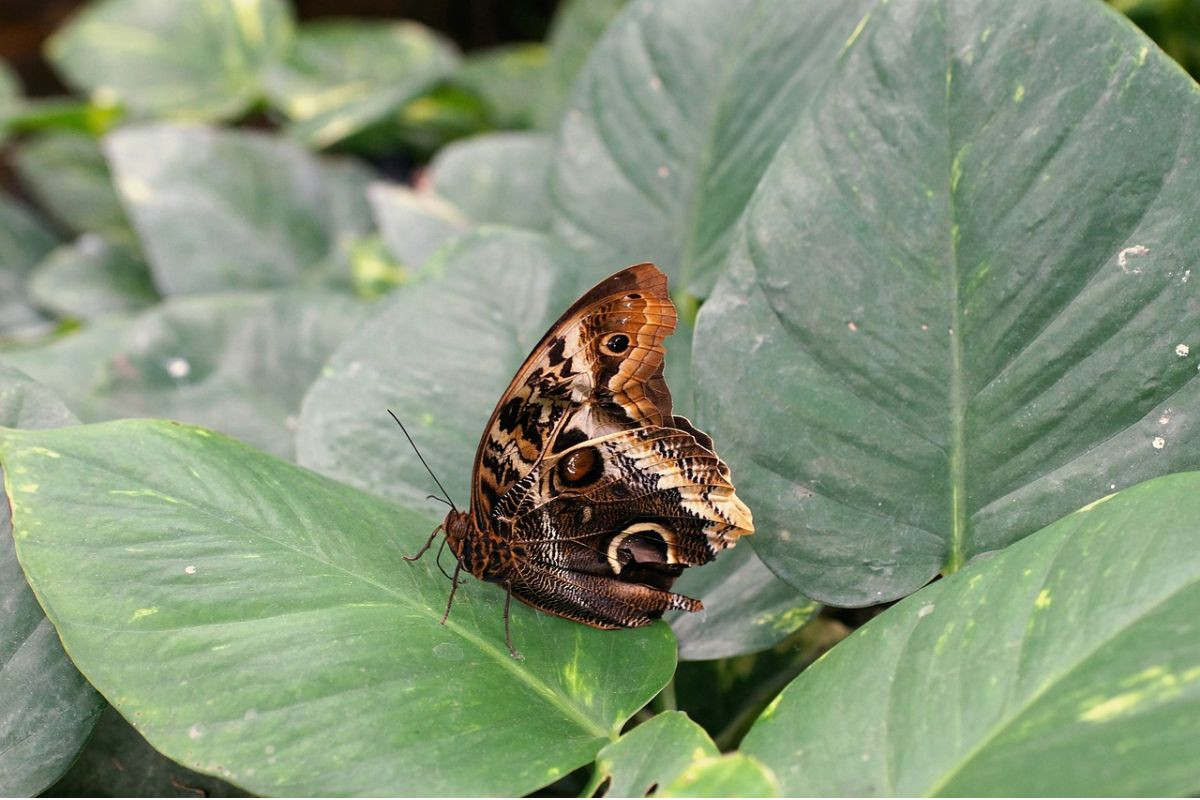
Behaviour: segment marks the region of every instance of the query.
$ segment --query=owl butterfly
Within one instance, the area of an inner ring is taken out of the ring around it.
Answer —
[[[413,559],[425,553],[441,530],[458,561],[452,581],[451,603],[461,570],[506,588],[505,616],[506,640],[513,657],[519,657],[508,630],[508,609],[512,596],[542,611],[603,629],[644,626],[671,609],[699,611],[701,602],[668,591],[685,567],[703,564],[753,530],[752,513],[736,496],[727,465],[714,453],[712,440],[682,416],[673,415],[671,397],[663,377],[664,339],[674,331],[677,318],[663,273],[648,263],[629,267],[602,281],[573,304],[545,334],[517,372],[489,419],[473,463],[470,511],[452,510]]]

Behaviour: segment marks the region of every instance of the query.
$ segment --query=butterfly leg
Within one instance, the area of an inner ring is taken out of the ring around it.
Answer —
[[[462,568],[461,563],[457,564],[452,577],[452,586],[445,611],[439,623],[444,625],[448,618],[456,591],[459,585],[458,576]]]
[[[512,641],[510,629],[510,608],[512,593],[511,582],[505,582],[506,593],[506,597],[503,615],[505,630],[505,638],[511,657],[517,660],[523,660],[523,656],[515,647]]]
[[[443,525],[438,525],[432,532],[424,545],[412,556],[403,556],[404,560],[412,562],[421,558],[430,548],[437,534],[443,530]]]

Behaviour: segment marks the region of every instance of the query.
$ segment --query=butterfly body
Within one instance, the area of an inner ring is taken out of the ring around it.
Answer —
[[[510,594],[535,608],[600,628],[634,627],[651,623],[669,609],[700,610],[700,602],[668,591],[684,568],[705,563],[754,528],[750,511],[737,497],[726,465],[714,454],[711,438],[671,411],[671,397],[663,378],[663,341],[674,329],[677,315],[666,290],[666,277],[650,263],[621,270],[593,288],[568,309],[535,347],[506,390],[485,429],[474,463],[470,511],[450,511],[443,524],[447,542],[462,568],[480,579],[503,585]]]

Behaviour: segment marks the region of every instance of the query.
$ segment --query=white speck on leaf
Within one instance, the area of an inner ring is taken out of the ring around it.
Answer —
[[[193,724],[188,730],[188,737],[194,740],[200,738],[202,734],[199,724]]]
[[[1164,437],[1160,436],[1155,436],[1150,444],[1156,449],[1163,449],[1165,445],[1166,441]]]
[[[669,176],[670,172],[669,168],[666,166],[661,166],[657,169],[657,173],[660,178],[665,178]]]
[[[927,324],[922,323],[920,327],[922,331],[927,331],[930,329],[929,328],[928,324]]]
[[[1140,274],[1141,270],[1138,268],[1129,269],[1128,258],[1129,255],[1144,255],[1150,252],[1146,246],[1142,245],[1134,245],[1123,249],[1119,251],[1117,259],[1119,268],[1125,273]]]
[[[662,89],[662,82],[658,76],[652,76],[649,81],[649,85],[651,89],[657,91]]]
[[[189,565],[184,568],[185,574],[192,575],[196,573],[197,569],[195,565]]]
[[[935,606],[932,604],[923,605],[918,611],[916,615],[920,618],[927,616],[934,611]]]
[[[1177,356],[1181,357],[1185,357],[1189,355],[1190,349],[1188,345],[1183,343],[1179,343],[1181,344],[1177,344],[1174,351]]]
[[[856,323],[852,321],[848,322],[848,327],[851,332],[858,332],[858,327]]]
[[[190,373],[191,368],[189,362],[185,359],[179,357],[175,357],[167,360],[166,368],[169,375],[174,378],[179,379],[187,377]]]

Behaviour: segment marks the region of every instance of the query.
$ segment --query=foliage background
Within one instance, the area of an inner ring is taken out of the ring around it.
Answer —
[[[1195,532],[1197,298],[1197,85],[1200,14],[1189,0],[1114,1],[1166,54],[1100,3],[926,3],[746,3],[734,25],[723,3],[567,2],[555,11],[534,1],[439,20],[458,41],[417,23],[307,19],[281,1],[183,3],[164,15],[148,0],[39,6],[57,18],[41,64],[0,72],[6,194],[0,201],[0,404],[0,452],[12,514],[0,517],[0,591],[9,614],[0,630],[0,789],[14,794],[473,793],[747,794],[1194,793],[1200,668]],[[679,581],[709,609],[644,630],[605,634],[517,608],[512,625],[526,662],[505,655],[494,587],[465,585],[447,629],[436,625],[447,588],[433,564],[404,564],[437,517],[423,471],[389,427],[384,407],[399,412],[459,499],[480,426],[527,348],[577,293],[619,266],[647,259],[667,268],[685,321],[670,343],[668,377],[680,409],[713,433],[759,523],[760,535]],[[55,429],[130,417],[167,417],[222,432],[138,421]]]

